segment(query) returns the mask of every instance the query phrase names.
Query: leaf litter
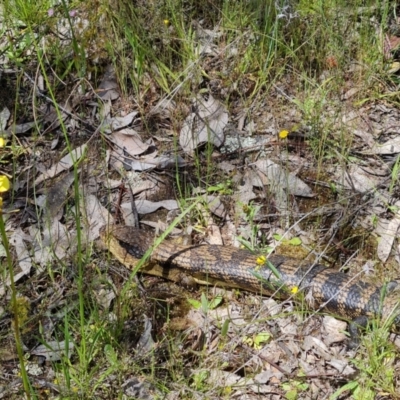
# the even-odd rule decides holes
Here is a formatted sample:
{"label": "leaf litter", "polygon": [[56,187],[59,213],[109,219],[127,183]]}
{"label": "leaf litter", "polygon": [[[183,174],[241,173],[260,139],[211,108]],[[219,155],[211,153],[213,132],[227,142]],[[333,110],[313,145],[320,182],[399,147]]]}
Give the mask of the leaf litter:
{"label": "leaf litter", "polygon": [[[370,231],[378,236],[377,257],[384,263],[389,260],[393,263],[396,239],[399,227],[398,202],[392,202],[388,184],[391,170],[384,156],[398,154],[399,133],[393,127],[400,115],[394,107],[378,105],[363,108],[363,117],[368,119],[368,129],[358,116],[346,119],[344,126],[358,138],[351,163],[327,172],[335,179],[319,183],[307,168],[311,152],[307,141],[293,142],[289,135],[286,142],[277,140],[278,130],[267,113],[253,114],[251,120],[242,117],[233,128],[237,135],[226,135],[229,121],[235,121],[233,109],[211,94],[198,94],[184,106],[189,112],[181,119],[182,127],[178,132],[180,148],[178,152],[163,146],[171,140],[154,134],[145,137],[141,124],[145,117],[133,103],[128,113],[118,108],[121,97],[113,69],[108,67],[95,94],[105,102],[97,120],[99,129],[94,141],[102,134],[112,149],[110,159],[100,173],[87,165],[94,161],[99,162],[99,153],[87,142],[83,144],[75,141],[71,151],[45,167],[45,158],[34,178],[33,186],[43,185],[34,202],[43,214],[29,226],[19,227],[18,220],[10,217],[8,225],[10,240],[20,272],[14,276],[16,283],[25,277],[32,278],[44,273],[43,267],[72,259],[76,255],[77,227],[67,209],[76,201],[70,190],[76,175],[68,171],[79,161],[79,211],[82,224],[83,249],[97,240],[99,227],[118,219],[132,225],[132,205],[126,194],[121,194],[121,187],[131,186],[135,195],[145,197],[134,200],[138,213],[146,218],[161,209],[165,212],[155,221],[146,222],[162,229],[167,227],[167,218],[179,209],[179,203],[168,195],[159,200],[160,193],[146,174],[161,180],[173,168],[189,167],[193,164],[192,155],[206,144],[211,144],[215,152],[225,144],[226,153],[242,152],[252,159],[218,160],[215,165],[228,174],[218,176],[211,195],[203,188],[196,188],[205,201],[198,209],[198,220],[190,225],[195,240],[238,245],[237,235],[247,229],[253,234],[250,223],[256,222],[260,228],[257,239],[273,243],[273,234],[279,232],[289,240],[299,233],[293,225],[304,226],[300,231],[316,236],[316,249],[323,243],[323,231],[333,227],[333,235],[350,222],[344,215],[347,207],[352,208],[352,199],[359,194],[372,197],[374,210],[379,210],[377,226]],[[302,370],[313,384],[314,398],[332,392],[332,380],[350,378],[356,371],[349,361],[353,355],[344,347],[346,324],[331,317],[314,316],[305,320],[296,310],[294,299],[283,302],[222,290],[210,289],[205,300],[221,294],[223,303],[215,309],[191,310],[180,318],[182,334],[181,355],[191,360],[195,351],[202,351],[204,362],[214,367],[205,369],[188,362],[188,372],[193,377],[205,377],[213,397],[223,385],[239,398],[257,398],[260,393],[282,398],[285,392],[283,384],[289,380],[293,385]],[[162,346],[168,324],[160,328],[151,317],[151,309],[147,309],[133,321],[143,329],[135,338],[134,356],[149,360]],[[313,201],[325,184],[346,193],[338,207],[332,207],[329,216],[327,209],[314,204],[321,218],[321,232],[308,232],[302,221],[312,212],[303,206],[305,199]],[[218,28],[208,30],[198,27],[200,53],[212,60],[220,54],[216,40],[222,35]],[[160,95],[150,115],[166,126],[166,131],[173,132],[170,119],[177,107],[176,101],[170,101]],[[67,342],[48,340],[43,345],[36,342],[31,354],[57,362],[62,356]],[[1,130],[6,133],[29,133],[37,122],[15,125],[4,108],[0,118]],[[113,315],[114,288],[99,289],[97,294],[103,311]],[[368,202],[361,199],[358,204],[363,213],[362,220],[358,210],[350,223],[356,227],[375,216]],[[128,393],[150,392],[147,382],[135,377],[123,385]],[[260,205],[260,212],[253,221],[246,220],[246,206]],[[270,100],[280,105],[282,94],[287,90],[289,99],[294,93],[282,83],[279,95]],[[346,91],[342,101],[351,100],[358,93],[358,87]],[[131,170],[141,171],[135,186],[128,181]],[[67,123],[74,108],[67,107],[62,119]],[[54,130],[56,120],[50,110],[47,121]],[[95,176],[99,189],[90,189],[90,177]],[[185,388],[176,389],[171,388],[171,395],[182,396]],[[9,283],[6,278],[0,295],[5,296]],[[324,117],[336,111],[334,103],[324,113]],[[295,220],[288,224],[284,216],[288,211]],[[114,283],[112,272],[106,271],[107,282]],[[376,175],[377,169],[367,167],[378,163],[380,175]],[[291,120],[281,116],[281,123],[286,125]],[[74,342],[69,342],[68,352],[72,352]],[[112,352],[106,351],[108,359],[113,359]],[[172,325],[178,320],[173,317],[168,321]],[[244,138],[245,131],[255,137]],[[285,106],[289,109],[294,105],[289,101]],[[330,134],[338,136],[341,128]],[[296,123],[297,116],[288,112]],[[66,175],[54,182],[61,173]],[[245,367],[247,377],[241,376]]]}

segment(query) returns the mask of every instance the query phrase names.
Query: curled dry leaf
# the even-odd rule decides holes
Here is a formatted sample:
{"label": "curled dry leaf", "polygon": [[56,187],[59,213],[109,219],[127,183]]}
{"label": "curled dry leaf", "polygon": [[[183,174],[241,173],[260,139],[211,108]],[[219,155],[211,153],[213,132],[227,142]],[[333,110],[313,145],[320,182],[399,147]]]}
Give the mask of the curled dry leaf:
{"label": "curled dry leaf", "polygon": [[133,156],[136,156],[142,154],[148,150],[150,146],[155,145],[151,142],[149,143],[144,143],[137,132],[131,129],[124,129],[119,131],[113,132],[111,136],[111,140],[126,154]]}
{"label": "curled dry leaf", "polygon": [[390,139],[387,141],[381,144],[376,143],[371,150],[372,155],[373,154],[391,154],[400,153],[400,137],[395,137],[397,138]]}
{"label": "curled dry leaf", "polygon": [[226,216],[226,211],[224,205],[221,201],[220,198],[215,196],[209,195],[207,198],[208,207],[213,214],[221,218],[225,218]]}
{"label": "curled dry leaf", "polygon": [[257,198],[257,196],[253,191],[253,185],[251,177],[250,180],[248,176],[248,175],[239,180],[240,184],[238,184],[237,189],[233,196],[236,202],[235,205],[237,212],[240,212],[241,209],[243,204],[249,204],[250,201],[256,198]]}
{"label": "curled dry leaf", "polygon": [[324,343],[323,341],[316,337],[314,337],[309,335],[307,336],[306,336],[303,343],[303,347],[305,351],[309,351],[313,349],[315,353],[326,360],[330,360],[332,357],[332,355],[328,348]]}
{"label": "curled dry leaf", "polygon": [[346,92],[343,94],[342,99],[343,100],[347,100],[349,99],[359,92],[363,88],[359,87],[354,87],[352,88],[351,88]]}
{"label": "curled dry leaf", "polygon": [[372,134],[365,129],[354,129],[353,132],[353,134],[360,138],[370,147],[374,146],[375,142]]}
{"label": "curled dry leaf", "polygon": [[[9,242],[14,248],[17,256],[18,264],[21,270],[20,272],[14,274],[13,278],[14,282],[18,282],[21,278],[29,274],[32,266],[31,258],[30,257],[29,252],[23,240],[30,240],[30,237],[23,232],[19,227],[11,236]],[[0,296],[4,296],[7,287],[9,286],[11,282],[8,276],[0,285]]]}
{"label": "curled dry leaf", "polygon": [[47,171],[39,176],[35,181],[35,186],[47,179],[52,178],[56,176],[62,172],[71,168],[74,164],[78,162],[85,153],[87,145],[85,144],[73,150],[61,159],[58,163],[53,166]]}
{"label": "curled dry leaf", "polygon": [[224,129],[228,122],[228,113],[226,107],[221,103],[210,95],[207,100],[206,100],[199,95],[195,101],[195,105],[196,111],[191,113],[186,119],[180,133],[179,142],[185,152],[191,154],[199,145],[206,143],[212,143],[214,146],[219,147],[224,143]]}
{"label": "curled dry leaf", "polygon": [[35,240],[35,262],[41,265],[45,265],[55,259],[63,260],[68,255],[73,255],[76,250],[76,232],[70,232],[68,228],[56,219],[53,220],[44,225],[43,234],[43,239],[41,239],[41,234],[39,230],[36,231]]}
{"label": "curled dry leaf", "polygon": [[31,356],[32,355],[43,357],[48,361],[54,362],[55,361],[59,361],[67,355],[69,359],[73,355],[74,349],[74,343],[69,340],[68,343],[64,341],[56,342],[58,341],[50,341],[43,345],[40,345],[30,352]]}
{"label": "curled dry leaf", "polygon": [[156,344],[151,336],[152,326],[151,320],[144,314],[143,313],[144,325],[144,329],[142,334],[139,339],[137,346],[139,354],[142,356],[147,354],[153,350],[154,350]]}
{"label": "curled dry leaf", "polygon": [[[234,373],[229,372],[220,370],[221,369],[212,369],[210,370],[205,370],[207,371],[209,375],[207,380],[208,384],[219,387],[230,387],[238,383],[241,378],[240,376]],[[200,373],[200,370],[195,372]]]}
{"label": "curled dry leaf", "polygon": [[23,134],[27,132],[37,125],[38,124],[34,121],[30,122],[17,125],[12,125],[5,131],[5,135],[3,136],[9,137],[7,136],[12,136],[13,134],[18,135]]}
{"label": "curled dry leaf", "polygon": [[66,201],[69,188],[74,180],[74,174],[73,171],[57,182],[50,188],[45,190],[46,193],[44,199],[42,197],[41,201],[43,202],[43,210],[45,218],[51,219],[56,218],[60,220],[63,215],[63,208]]}
{"label": "curled dry leaf", "polygon": [[347,322],[338,320],[330,316],[324,316],[322,323],[323,329],[325,330],[325,334],[323,338],[324,343],[329,346],[333,343],[343,342],[348,337],[344,333],[347,328]]}
{"label": "curled dry leaf", "polygon": [[[364,169],[356,165],[351,165],[349,169],[344,174],[344,185],[346,188],[354,190],[358,192],[363,193],[377,188],[379,184],[383,179],[375,175],[370,174]],[[339,167],[337,174],[342,177],[342,173]]]}
{"label": "curled dry leaf", "polygon": [[[170,225],[166,223],[159,221],[156,222],[147,220],[141,220],[140,223],[147,226],[152,227],[155,231],[156,232],[163,232],[170,228]],[[173,228],[171,232],[170,233],[171,236],[182,236],[185,232],[183,229]]]}
{"label": "curled dry leaf", "polygon": [[[43,121],[46,127],[46,131],[54,130],[60,126],[61,122],[65,122],[69,118],[69,114],[61,110],[57,109],[53,106],[47,107],[47,105],[42,105],[41,110],[44,116]],[[73,109],[69,102],[67,102],[61,106],[66,111],[70,113],[74,110]]]}
{"label": "curled dry leaf", "polygon": [[134,119],[138,113],[138,111],[134,111],[122,117],[120,117],[106,118],[103,123],[103,132],[106,133],[110,133],[113,131],[121,129],[126,127],[131,124]]}
{"label": "curled dry leaf", "polygon": [[85,225],[85,243],[89,243],[95,240],[99,237],[99,230],[103,225],[108,224],[113,224],[114,220],[108,210],[104,207],[101,204],[97,197],[93,195],[83,196],[83,200],[81,203],[81,212],[84,217]]}
{"label": "curled dry leaf", "polygon": [[4,132],[11,114],[8,108],[5,107],[0,113],[0,135],[2,136]]}
{"label": "curled dry leaf", "polygon": [[378,225],[379,227],[380,238],[377,249],[377,253],[378,257],[382,262],[386,262],[390,254],[395,240],[398,236],[399,229],[400,225],[400,214],[398,211],[395,215],[391,221],[385,221],[381,220]]}
{"label": "curled dry leaf", "polygon": [[10,238],[10,244],[14,246],[17,256],[18,264],[24,274],[29,274],[31,269],[32,265],[28,250],[24,242],[24,240],[30,239],[22,230],[21,228],[18,228],[12,235]]}
{"label": "curled dry leaf", "polygon": [[176,166],[182,167],[188,164],[186,162],[181,156],[172,154],[170,155],[165,154],[159,157],[151,158],[146,158],[142,160],[135,160],[131,161],[129,165],[133,169],[137,171],[144,171],[157,168],[158,169],[165,169],[172,168]]}
{"label": "curled dry leaf", "polygon": [[[166,200],[158,202],[153,202],[149,200],[135,200],[136,209],[138,213],[143,215],[155,212],[158,208],[164,208],[168,210],[173,210],[180,208],[176,200]],[[132,212],[132,203],[128,202],[121,204],[121,211],[123,215],[124,220],[127,225],[134,226],[134,222]]]}
{"label": "curled dry leaf", "polygon": [[260,160],[255,163],[260,175],[261,179],[263,179],[263,174],[267,179],[267,181],[272,191],[276,192],[283,188],[288,191],[288,193],[299,196],[308,197],[315,197],[310,187],[300,179],[298,178],[292,173],[285,170],[280,166],[272,161],[267,159],[263,160]]}
{"label": "curled dry leaf", "polygon": [[341,359],[335,358],[333,359],[328,361],[327,364],[331,365],[333,367],[343,376],[351,376],[355,374],[356,370],[349,365],[348,361]]}

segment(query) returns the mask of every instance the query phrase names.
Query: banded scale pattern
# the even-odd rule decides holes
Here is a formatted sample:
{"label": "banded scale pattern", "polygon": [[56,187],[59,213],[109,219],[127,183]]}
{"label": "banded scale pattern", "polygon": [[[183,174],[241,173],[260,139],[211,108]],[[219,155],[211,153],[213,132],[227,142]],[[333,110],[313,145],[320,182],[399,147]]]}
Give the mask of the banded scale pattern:
{"label": "banded scale pattern", "polygon": [[[217,284],[282,298],[289,298],[294,287],[303,292],[308,305],[313,309],[323,308],[329,312],[353,320],[377,317],[388,318],[393,317],[394,325],[400,328],[400,282],[396,280],[381,286],[361,281],[360,277],[352,277],[347,274],[319,264],[315,265],[305,264],[301,260],[284,256],[272,255],[268,259],[280,273],[276,276],[267,265],[259,266],[256,262],[257,256],[248,250],[225,246],[206,245],[206,244],[186,246],[166,240],[152,251],[150,262],[143,267],[143,272],[180,282],[186,274],[199,283]],[[108,227],[103,227],[100,232],[102,239],[111,252],[118,260],[129,268],[134,268],[138,261],[154,243],[154,237],[149,233],[133,227],[115,225]]]}

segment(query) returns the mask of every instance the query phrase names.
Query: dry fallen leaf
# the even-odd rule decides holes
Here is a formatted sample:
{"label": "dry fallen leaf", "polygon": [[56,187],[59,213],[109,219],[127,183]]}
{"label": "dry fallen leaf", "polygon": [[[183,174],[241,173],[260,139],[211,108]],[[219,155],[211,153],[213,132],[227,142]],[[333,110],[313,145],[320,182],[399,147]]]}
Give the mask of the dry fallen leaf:
{"label": "dry fallen leaf", "polygon": [[380,182],[385,178],[377,176],[373,174],[369,174],[365,168],[364,169],[356,165],[351,165],[348,170],[344,172],[338,168],[337,171],[338,178],[344,175],[344,181],[343,183],[346,188],[362,193],[372,190],[376,189]]}
{"label": "dry fallen leaf", "polygon": [[56,164],[52,166],[49,170],[44,173],[40,174],[38,178],[36,179],[34,184],[37,185],[47,179],[52,178],[56,176],[62,172],[70,168],[81,159],[81,157],[85,154],[87,145],[85,144],[73,150],[65,156]]}
{"label": "dry fallen leaf", "polygon": [[323,339],[324,343],[329,346],[333,343],[341,342],[347,339],[347,337],[344,333],[347,328],[347,323],[343,321],[338,320],[330,316],[324,316],[322,323],[323,328],[325,332]]}
{"label": "dry fallen leaf", "polygon": [[3,136],[3,134],[7,125],[7,123],[9,119],[11,114],[8,108],[5,107],[0,113],[0,135]]}
{"label": "dry fallen leaf", "polygon": [[238,382],[241,378],[240,375],[218,369],[212,369],[208,370],[207,368],[208,377],[207,381],[209,385],[213,385],[219,387],[230,387],[238,383]]}
{"label": "dry fallen leaf", "polygon": [[156,345],[155,341],[153,339],[151,334],[152,330],[152,324],[150,319],[144,314],[143,315],[144,323],[144,327],[143,332],[140,337],[138,341],[137,346],[138,353],[140,356],[144,356],[151,352],[155,349]]}
{"label": "dry fallen leaf", "polygon": [[64,341],[50,341],[45,343],[47,344],[39,345],[29,353],[32,355],[43,357],[48,361],[52,362],[59,361],[67,355],[69,359],[74,353],[74,348],[75,344],[69,339],[68,343]]}
{"label": "dry fallen leaf", "polygon": [[99,237],[99,229],[104,225],[109,224],[113,224],[114,220],[108,210],[103,206],[101,204],[97,197],[93,195],[86,195],[88,196],[83,196],[83,200],[81,204],[81,212],[84,217],[85,239],[85,243],[91,243]]}
{"label": "dry fallen leaf", "polygon": [[[379,230],[380,238],[377,249],[377,256],[382,262],[386,262],[390,254],[395,240],[398,236],[399,229],[400,225],[400,214],[398,211],[390,221],[379,220],[377,230]],[[399,202],[395,202],[398,207],[400,206]]]}
{"label": "dry fallen leaf", "polygon": [[67,196],[69,188],[74,180],[74,174],[75,173],[71,172],[57,182],[53,184],[51,188],[43,190],[47,193],[43,196],[36,199],[37,200],[36,204],[42,207],[45,220],[50,219],[57,218],[59,221],[63,215],[63,209],[64,205],[67,200]]}
{"label": "dry fallen leaf", "polygon": [[[135,200],[136,209],[138,213],[142,215],[152,213],[160,208],[164,208],[168,210],[173,210],[180,208],[176,200],[166,200],[158,202],[153,202],[149,200]],[[128,225],[134,226],[134,221],[132,213],[132,205],[129,201],[121,204],[121,210],[125,223]]]}
{"label": "dry fallen leaf", "polygon": [[[163,232],[170,228],[170,224],[159,221],[156,222],[147,220],[141,220],[140,223],[147,226],[152,227],[157,232]],[[170,234],[173,236],[181,236],[183,233],[183,229],[173,228]],[[132,223],[131,226],[133,226]]]}
{"label": "dry fallen leaf", "polygon": [[373,154],[391,154],[400,153],[400,137],[396,137],[396,138],[389,139],[389,140],[383,143],[376,143],[373,147],[370,152]]}
{"label": "dry fallen leaf", "polygon": [[[240,212],[243,204],[249,204],[249,202],[258,197],[253,191],[253,185],[252,178],[247,174],[239,180],[239,184],[237,185],[237,189],[232,197],[235,199],[235,207],[237,212]],[[241,176],[237,175],[237,179]]]}
{"label": "dry fallen leaf", "polygon": [[207,196],[207,202],[209,210],[215,215],[219,217],[224,219],[226,216],[226,212],[224,204],[221,201],[219,195],[218,197],[216,196],[211,195]]}
{"label": "dry fallen leaf", "polygon": [[375,143],[373,135],[365,129],[353,129],[353,134],[362,139],[369,147],[373,147]]}
{"label": "dry fallen leaf", "polygon": [[106,118],[103,123],[103,132],[106,133],[110,133],[116,130],[118,130],[126,127],[131,124],[134,119],[138,113],[138,111],[134,111],[124,116],[120,117],[118,117]]}
{"label": "dry fallen leaf", "polygon": [[21,228],[17,228],[13,233],[10,238],[10,244],[14,246],[17,256],[18,264],[22,272],[29,275],[32,265],[31,260],[28,249],[24,242],[29,236],[24,233]]}
{"label": "dry fallen leaf", "polygon": [[25,123],[17,125],[14,124],[9,127],[5,132],[5,135],[3,136],[12,136],[13,134],[17,135],[22,134],[27,132],[37,125],[37,122],[33,121],[31,122]]}
{"label": "dry fallen leaf", "polygon": [[187,165],[186,161],[180,156],[176,154],[169,155],[165,154],[158,157],[152,158],[148,157],[141,160],[134,160],[129,163],[131,168],[137,171],[144,171],[157,168],[158,169],[167,169],[172,168],[176,166],[181,167]]}
{"label": "dry fallen leaf", "polygon": [[304,339],[303,346],[304,350],[309,351],[312,349],[317,354],[321,357],[326,360],[328,360],[332,359],[332,355],[328,348],[323,341],[316,337],[310,336],[312,335],[307,335]]}
{"label": "dry fallen leaf", "polygon": [[[18,264],[21,270],[20,272],[14,274],[13,278],[14,282],[18,282],[22,278],[29,274],[32,266],[31,259],[27,248],[24,242],[24,240],[30,241],[30,237],[23,232],[21,228],[18,228],[11,236],[9,242],[14,247],[17,256]],[[2,283],[0,286],[0,296],[4,296],[7,287],[9,286],[11,282],[8,276]]]}
{"label": "dry fallen leaf", "polygon": [[272,191],[276,192],[280,189],[284,189],[288,191],[288,193],[299,196],[308,197],[315,197],[310,187],[300,179],[296,177],[293,173],[287,171],[277,164],[270,160],[266,159],[264,160],[259,160],[254,164],[257,168],[259,172],[261,178],[263,178],[262,174],[268,179],[268,183]]}
{"label": "dry fallen leaf", "polygon": [[199,95],[195,101],[195,107],[197,111],[190,114],[186,119],[180,133],[179,143],[185,152],[191,154],[200,145],[208,142],[213,144],[214,146],[219,147],[224,143],[224,129],[228,122],[228,113],[226,107],[221,103],[210,95],[209,96],[207,101]]}
{"label": "dry fallen leaf", "polygon": [[330,360],[326,363],[332,366],[343,376],[353,376],[356,371],[355,369],[350,366],[348,361],[343,359],[334,358]]}
{"label": "dry fallen leaf", "polygon": [[41,265],[44,265],[52,261],[54,258],[62,260],[68,255],[74,254],[76,249],[76,234],[70,230],[56,219],[54,219],[45,224],[43,230],[43,239],[41,238],[41,234],[38,229],[35,237],[36,241],[34,249],[35,258],[35,262]]}
{"label": "dry fallen leaf", "polygon": [[[45,104],[40,108],[44,116],[43,121],[46,127],[46,131],[54,130],[60,126],[61,122],[65,122],[69,118],[69,114],[59,109],[57,110],[52,104],[49,108],[47,104]],[[68,112],[72,112],[73,108],[68,101],[67,103],[62,105],[62,108]]]}
{"label": "dry fallen leaf", "polygon": [[353,87],[343,94],[342,98],[343,100],[347,100],[349,99],[359,92],[362,88],[360,87]]}
{"label": "dry fallen leaf", "polygon": [[112,142],[116,144],[124,152],[120,154],[127,154],[132,156],[136,156],[142,154],[148,150],[150,146],[154,146],[151,140],[150,143],[144,143],[137,132],[131,129],[124,129],[122,130],[111,133],[111,138]]}

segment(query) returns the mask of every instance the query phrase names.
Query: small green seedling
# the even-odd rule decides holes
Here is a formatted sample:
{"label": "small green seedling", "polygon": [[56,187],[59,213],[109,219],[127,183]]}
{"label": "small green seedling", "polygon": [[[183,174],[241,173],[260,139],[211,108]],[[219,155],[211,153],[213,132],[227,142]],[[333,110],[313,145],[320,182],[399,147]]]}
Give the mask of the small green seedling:
{"label": "small green seedling", "polygon": [[193,299],[188,299],[188,302],[196,309],[200,309],[205,313],[216,308],[222,303],[223,297],[222,295],[218,295],[214,297],[211,301],[209,301],[204,293],[202,293],[201,297],[201,301],[200,301]]}

